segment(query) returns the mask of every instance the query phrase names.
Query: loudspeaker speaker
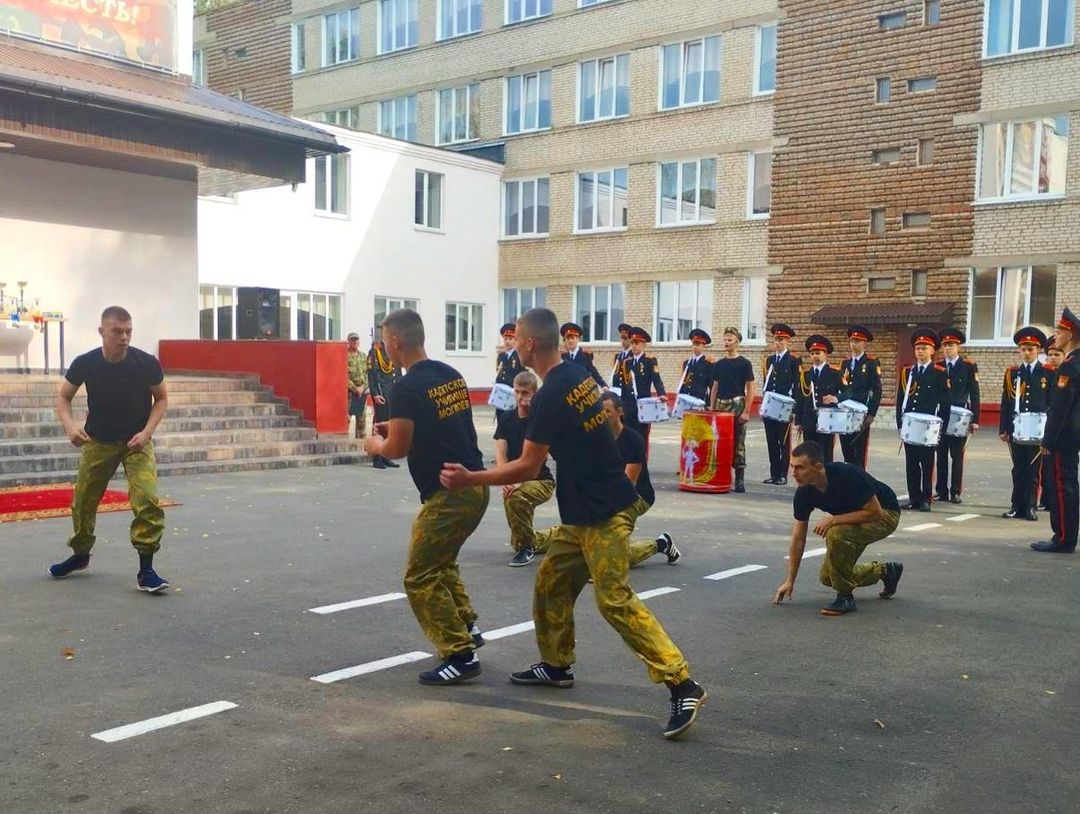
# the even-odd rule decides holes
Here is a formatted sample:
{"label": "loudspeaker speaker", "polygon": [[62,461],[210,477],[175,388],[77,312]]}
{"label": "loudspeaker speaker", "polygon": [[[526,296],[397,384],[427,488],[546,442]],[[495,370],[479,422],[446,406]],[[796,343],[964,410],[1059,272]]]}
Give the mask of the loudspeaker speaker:
{"label": "loudspeaker speaker", "polygon": [[242,339],[280,339],[279,322],[280,290],[274,289],[251,287],[239,287],[237,291],[238,316],[237,325],[237,338]]}

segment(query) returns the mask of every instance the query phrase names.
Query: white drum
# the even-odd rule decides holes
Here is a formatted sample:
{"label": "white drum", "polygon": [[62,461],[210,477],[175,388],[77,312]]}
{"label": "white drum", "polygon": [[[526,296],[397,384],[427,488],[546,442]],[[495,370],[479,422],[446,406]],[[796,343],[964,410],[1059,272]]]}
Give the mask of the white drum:
{"label": "white drum", "polygon": [[956,437],[966,437],[969,433],[973,417],[972,411],[966,408],[953,405],[950,410],[950,417],[948,426],[945,434]]}
{"label": "white drum", "polygon": [[900,432],[900,436],[904,443],[927,447],[935,447],[939,444],[942,426],[942,420],[937,415],[910,412],[903,415]]}
{"label": "white drum", "polygon": [[759,411],[761,416],[785,424],[791,420],[794,410],[795,401],[792,397],[776,392],[768,391],[763,394]]}
{"label": "white drum", "polygon": [[498,410],[511,410],[516,408],[516,398],[512,387],[504,384],[495,383],[492,387],[487,404]]}
{"label": "white drum", "polygon": [[704,400],[686,394],[680,393],[677,397],[671,416],[673,419],[681,419],[686,412],[698,412],[705,411],[706,407]]}
{"label": "white drum", "polygon": [[849,429],[841,434],[854,434],[862,431],[865,426],[869,413],[868,406],[860,402],[850,399],[839,402],[838,407],[842,410],[847,411],[850,415],[848,421]]}
{"label": "white drum", "polygon": [[1043,439],[1047,417],[1047,413],[1027,412],[1022,412],[1015,416],[1014,423],[1013,443],[1023,445],[1040,446]]}
{"label": "white drum", "polygon": [[657,423],[669,420],[671,416],[669,415],[666,398],[662,397],[648,397],[637,399],[637,412],[639,423]]}
{"label": "white drum", "polygon": [[826,407],[818,410],[816,424],[818,433],[823,434],[851,434],[857,432],[862,428],[863,414],[838,407]]}

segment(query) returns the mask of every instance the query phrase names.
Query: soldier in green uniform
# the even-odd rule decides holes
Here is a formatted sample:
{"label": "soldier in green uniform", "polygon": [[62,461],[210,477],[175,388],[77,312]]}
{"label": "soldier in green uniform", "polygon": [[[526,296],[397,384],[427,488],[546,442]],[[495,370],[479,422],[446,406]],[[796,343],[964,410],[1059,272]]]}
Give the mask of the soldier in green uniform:
{"label": "soldier in green uniform", "polygon": [[[57,412],[69,439],[81,452],[72,508],[74,532],[67,543],[74,553],[67,559],[50,567],[52,577],[61,578],[88,567],[95,539],[96,512],[109,482],[119,466],[123,465],[134,517],[129,536],[141,560],[136,583],[140,591],[159,593],[170,586],[153,568],[153,556],[159,549],[164,527],[164,513],[158,504],[156,468],[152,436],[167,410],[167,393],[161,366],[156,357],[130,345],[133,323],[129,311],[113,305],[103,311],[99,330],[103,347],[78,356],[69,367],[57,398]],[[73,417],[72,400],[83,384],[87,391],[88,414],[84,426]]]}
{"label": "soldier in green uniform", "polygon": [[[399,367],[390,360],[380,334],[382,325],[376,327],[376,334],[368,354],[368,374],[374,414],[373,423],[383,423],[389,420],[391,391],[401,377]],[[372,462],[373,467],[378,469],[398,468],[398,464],[391,459],[381,456],[374,456]]]}
{"label": "soldier in green uniform", "polygon": [[355,333],[350,333],[347,338],[348,342],[347,353],[347,378],[349,415],[355,418],[355,429],[354,433],[356,438],[363,438],[366,433],[366,405],[368,385],[367,357],[359,350],[359,335]]}

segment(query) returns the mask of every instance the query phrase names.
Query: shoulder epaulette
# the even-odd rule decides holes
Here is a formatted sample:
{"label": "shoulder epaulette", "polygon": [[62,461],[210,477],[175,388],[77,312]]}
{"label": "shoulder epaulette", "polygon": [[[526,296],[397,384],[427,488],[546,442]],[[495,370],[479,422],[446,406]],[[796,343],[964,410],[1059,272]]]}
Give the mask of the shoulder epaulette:
{"label": "shoulder epaulette", "polygon": [[1008,368],[1008,372],[1017,372],[1019,369],[1019,365],[1013,365],[1015,366],[1011,366]]}
{"label": "shoulder epaulette", "polygon": [[656,356],[651,356],[643,353],[643,357],[647,360],[654,362],[658,361]]}
{"label": "shoulder epaulette", "polygon": [[972,358],[968,357],[964,357],[962,361],[966,363],[975,367],[976,363]]}
{"label": "shoulder epaulette", "polygon": [[842,369],[840,364],[828,363],[828,366],[832,369],[839,372]]}
{"label": "shoulder epaulette", "polygon": [[1044,369],[1051,371],[1057,371],[1057,366],[1052,363],[1048,362],[1043,365]]}
{"label": "shoulder epaulette", "polygon": [[579,352],[587,356],[593,356],[592,352],[586,349],[583,348],[579,350]]}
{"label": "shoulder epaulette", "polygon": [[800,369],[804,372],[808,372],[813,368],[813,364],[800,364]]}
{"label": "shoulder epaulette", "polygon": [[875,360],[875,361],[879,358],[875,355],[870,353],[866,353],[866,358],[869,360]]}
{"label": "shoulder epaulette", "polygon": [[933,365],[935,369],[941,372],[947,372],[946,369],[944,365],[939,363],[934,363],[934,365]]}

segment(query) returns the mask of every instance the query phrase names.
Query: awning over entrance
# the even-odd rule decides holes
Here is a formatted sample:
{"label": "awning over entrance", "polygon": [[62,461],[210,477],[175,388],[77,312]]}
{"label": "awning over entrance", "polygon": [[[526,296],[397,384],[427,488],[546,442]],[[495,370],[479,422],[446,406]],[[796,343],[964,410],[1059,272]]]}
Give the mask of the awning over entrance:
{"label": "awning over entrance", "polygon": [[926,302],[922,303],[900,302],[870,303],[857,302],[844,304],[825,306],[814,313],[811,318],[814,323],[822,325],[848,325],[854,323],[859,323],[871,326],[898,326],[928,324],[947,324],[952,323],[954,304],[949,302]]}

